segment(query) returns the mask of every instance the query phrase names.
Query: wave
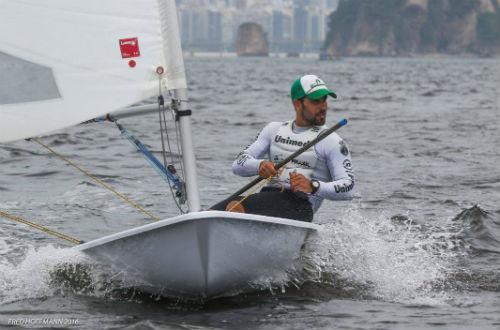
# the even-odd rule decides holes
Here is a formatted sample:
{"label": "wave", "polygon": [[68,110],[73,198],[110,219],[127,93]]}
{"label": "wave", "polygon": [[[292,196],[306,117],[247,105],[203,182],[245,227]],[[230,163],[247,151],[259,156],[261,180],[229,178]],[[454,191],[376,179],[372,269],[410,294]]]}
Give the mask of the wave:
{"label": "wave", "polygon": [[475,205],[470,208],[464,210],[454,217],[453,221],[458,223],[464,226],[463,235],[464,240],[469,244],[471,248],[477,255],[481,255],[491,253],[500,254],[500,220],[495,214],[483,209],[477,205]]}
{"label": "wave", "polygon": [[27,177],[46,177],[58,174],[61,172],[59,171],[42,171],[35,173],[25,174],[22,176]]}
{"label": "wave", "polygon": [[2,290],[0,294],[0,303],[4,304],[20,300],[42,298],[53,295],[58,288],[51,286],[51,271],[58,265],[65,262],[70,262],[74,263],[82,260],[83,256],[76,251],[71,249],[57,248],[51,245],[36,249],[30,246],[27,250],[23,260],[19,263],[15,264],[5,258],[0,260],[0,286]]}
{"label": "wave", "polygon": [[1,161],[0,163],[4,164],[14,162],[18,162],[20,158],[24,157],[43,156],[44,154],[39,152],[19,147],[19,145],[24,143],[24,141],[20,142],[17,142],[14,147],[14,144],[8,145],[3,145],[0,147],[0,151],[4,151],[5,155],[1,157]]}
{"label": "wave", "polygon": [[[448,300],[448,293],[440,288],[449,280],[448,275],[452,273],[455,267],[455,261],[458,253],[451,234],[441,228],[430,228],[420,225],[413,221],[410,215],[390,215],[385,213],[369,214],[355,207],[339,215],[328,224],[312,245],[312,253],[310,265],[317,268],[318,282],[335,284],[340,280],[357,288],[353,292],[358,295],[389,301],[436,304],[441,304]],[[443,245],[443,240],[450,243]]]}
{"label": "wave", "polygon": [[[416,223],[409,214],[391,215],[387,212],[372,215],[356,207],[337,212],[334,219],[323,225],[323,229],[308,242],[301,258],[293,268],[278,278],[262,279],[251,284],[256,293],[240,292],[227,292],[225,297],[214,299],[224,304],[244,299],[300,299],[308,301],[329,300],[339,298],[381,300],[409,304],[436,305],[450,304],[456,291],[481,290],[500,291],[500,278],[496,272],[474,271],[466,252],[475,243],[474,253],[478,253],[478,246],[484,246],[484,239],[489,245],[499,243],[491,232],[493,224],[498,225],[493,214],[475,206],[463,211],[443,226]],[[142,293],[138,288],[141,284],[127,282],[125,272],[107,269],[105,265],[96,264],[84,255],[70,249],[47,246],[37,249],[29,248],[20,264],[4,261],[0,262],[0,285],[3,289],[0,295],[0,302],[44,297],[66,293],[111,299],[126,300],[153,301],[168,305],[183,306],[206,305],[206,301],[186,301]],[[464,244],[469,239],[471,246]],[[208,304],[218,304],[212,300]]]}
{"label": "wave", "polygon": [[16,264],[6,259],[0,260],[0,305],[28,299],[45,299],[52,296],[63,296],[70,294],[112,299],[122,299],[133,300],[137,297],[143,297],[147,296],[134,288],[142,283],[130,283],[125,280],[125,273],[110,269],[107,265],[96,263],[86,255],[73,249],[49,245],[39,248],[29,247],[21,262]]}
{"label": "wave", "polygon": [[487,211],[476,205],[461,212],[453,218],[437,222],[414,221],[409,214],[398,214],[390,216],[386,211],[379,214],[369,215],[364,211],[354,208],[347,211],[325,225],[325,229],[313,244],[309,267],[315,268],[316,278],[310,275],[307,281],[328,286],[331,292],[342,295],[348,295],[352,298],[375,299],[405,303],[442,304],[460,304],[457,293],[478,290],[500,292],[500,245],[499,241],[500,233],[499,210],[495,213]]}

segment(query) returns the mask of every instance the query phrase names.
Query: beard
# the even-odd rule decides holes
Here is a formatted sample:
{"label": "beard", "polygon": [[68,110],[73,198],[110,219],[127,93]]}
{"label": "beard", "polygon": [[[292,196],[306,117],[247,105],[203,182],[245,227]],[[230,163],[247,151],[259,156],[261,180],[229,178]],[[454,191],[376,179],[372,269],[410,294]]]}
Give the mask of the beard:
{"label": "beard", "polygon": [[303,116],[309,124],[309,125],[314,126],[321,126],[325,124],[326,120],[326,111],[324,112],[319,112],[315,114],[312,114],[304,105],[303,112]]}
{"label": "beard", "polygon": [[319,114],[315,116],[315,125],[317,126],[321,126],[325,124],[326,120],[326,113],[322,113],[324,114]]}

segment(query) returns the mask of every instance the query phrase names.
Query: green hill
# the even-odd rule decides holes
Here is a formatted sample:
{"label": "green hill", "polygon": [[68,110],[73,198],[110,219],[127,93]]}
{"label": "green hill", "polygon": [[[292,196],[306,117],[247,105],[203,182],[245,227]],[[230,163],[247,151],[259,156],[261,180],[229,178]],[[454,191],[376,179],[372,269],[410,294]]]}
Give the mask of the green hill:
{"label": "green hill", "polygon": [[337,10],[329,16],[329,30],[324,47],[327,52],[334,56],[391,56],[434,53],[457,54],[464,54],[469,53],[487,56],[500,54],[500,0],[341,0]]}

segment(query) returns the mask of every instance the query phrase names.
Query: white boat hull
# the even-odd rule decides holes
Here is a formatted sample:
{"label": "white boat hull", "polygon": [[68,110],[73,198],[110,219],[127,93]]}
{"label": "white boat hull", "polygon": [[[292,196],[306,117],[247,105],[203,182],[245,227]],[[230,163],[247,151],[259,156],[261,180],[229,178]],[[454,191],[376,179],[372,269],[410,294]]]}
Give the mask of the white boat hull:
{"label": "white boat hull", "polygon": [[321,227],[315,224],[299,221],[255,215],[213,211],[191,213],[160,221],[111,235],[74,247],[122,272],[130,283],[136,283],[137,287],[147,292],[187,298],[204,298],[230,294],[249,288],[253,283],[283,275],[300,256],[301,248],[308,234],[316,231]]}

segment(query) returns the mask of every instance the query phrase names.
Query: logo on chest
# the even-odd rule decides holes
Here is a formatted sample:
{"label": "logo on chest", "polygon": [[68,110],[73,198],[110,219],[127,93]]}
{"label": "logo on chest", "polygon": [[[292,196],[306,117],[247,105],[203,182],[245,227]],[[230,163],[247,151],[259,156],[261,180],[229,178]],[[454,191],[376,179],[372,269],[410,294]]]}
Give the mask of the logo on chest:
{"label": "logo on chest", "polygon": [[275,142],[289,145],[301,147],[305,145],[311,141],[304,141],[306,142],[294,140],[289,137],[285,138],[279,135],[276,135],[275,140]]}

